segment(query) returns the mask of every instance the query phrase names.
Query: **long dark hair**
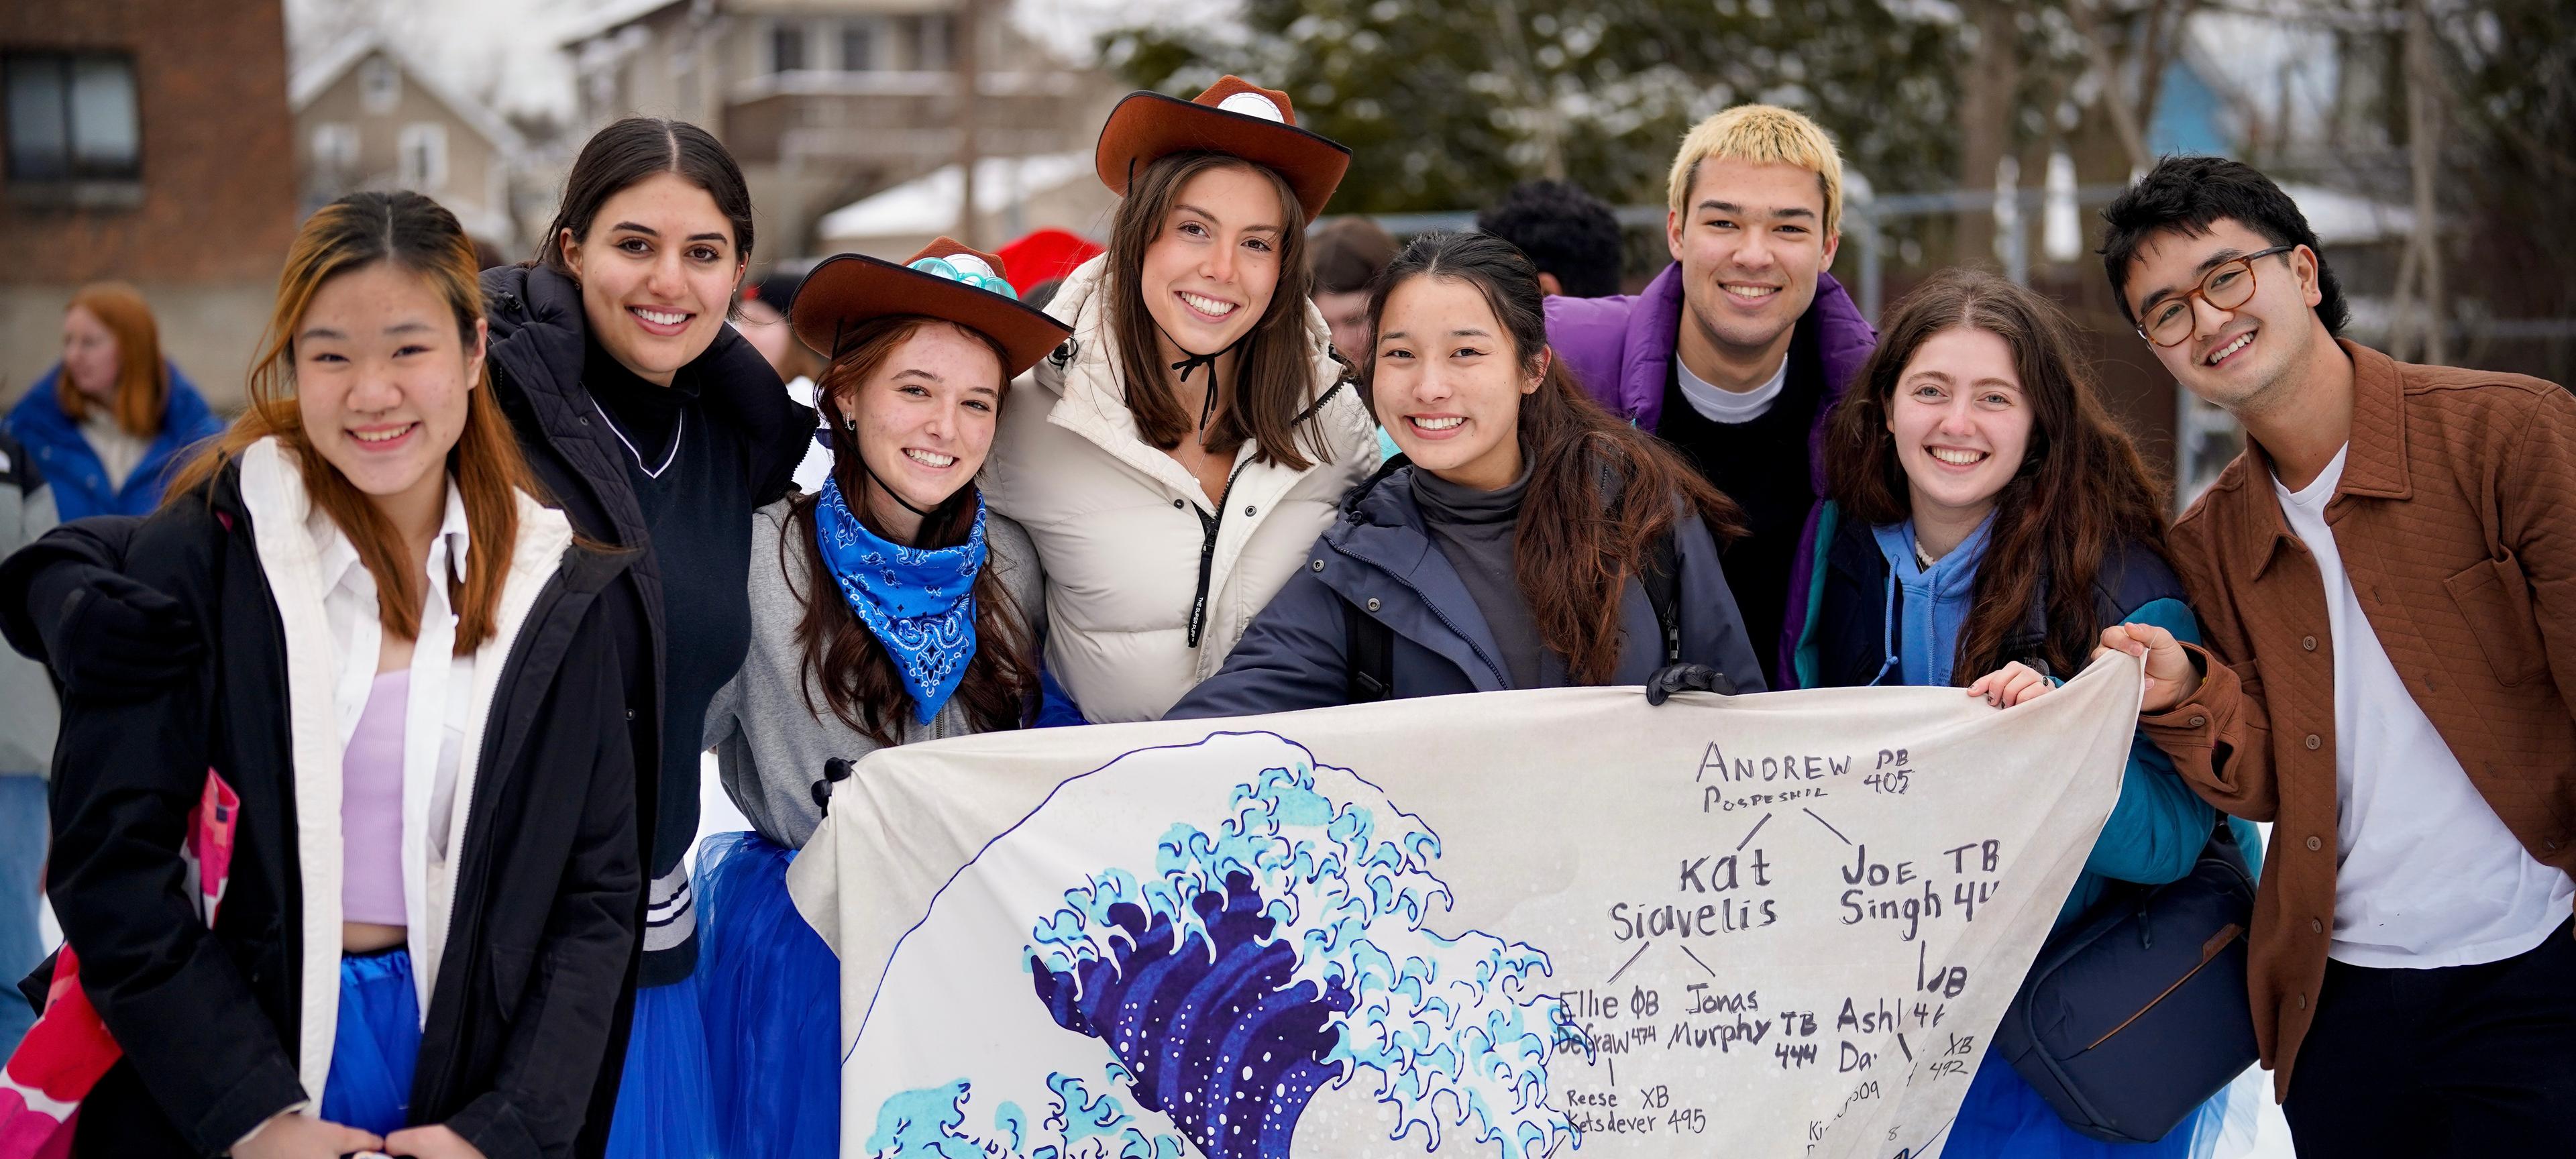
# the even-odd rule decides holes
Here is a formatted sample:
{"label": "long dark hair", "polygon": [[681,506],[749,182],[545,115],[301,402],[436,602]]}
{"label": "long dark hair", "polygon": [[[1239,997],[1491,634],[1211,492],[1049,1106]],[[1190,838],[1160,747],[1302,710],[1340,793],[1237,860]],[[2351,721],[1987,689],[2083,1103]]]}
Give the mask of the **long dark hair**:
{"label": "long dark hair", "polygon": [[[1116,346],[1117,370],[1142,439],[1167,451],[1196,430],[1195,419],[1175,396],[1157,343],[1158,327],[1149,313],[1138,280],[1147,248],[1156,240],[1181,189],[1195,176],[1214,169],[1239,166],[1266,178],[1278,195],[1283,230],[1279,238],[1279,278],[1265,313],[1242,340],[1235,379],[1215,382],[1226,401],[1205,438],[1208,449],[1225,452],[1250,439],[1258,444],[1257,458],[1301,471],[1310,465],[1295,436],[1315,385],[1306,322],[1314,280],[1306,259],[1302,206],[1285,177],[1266,167],[1222,152],[1190,151],[1164,156],[1142,168],[1116,209],[1107,250],[1108,331]],[[1317,461],[1331,457],[1320,431],[1310,431],[1310,448]]]}
{"label": "long dark hair", "polygon": [[[253,444],[272,435],[292,455],[310,497],[352,543],[377,586],[380,621],[396,637],[417,639],[426,578],[417,563],[407,563],[401,535],[373,503],[322,456],[307,439],[295,394],[294,334],[318,290],[332,279],[386,262],[422,281],[447,304],[464,350],[471,356],[484,315],[471,242],[452,213],[420,193],[402,191],[352,193],[312,213],[290,244],[266,338],[247,379],[248,408],[177,473],[164,496],[167,504],[203,485]],[[489,384],[489,363],[467,394],[465,424],[445,460],[453,475],[472,541],[462,581],[451,585],[451,603],[459,617],[453,652],[466,655],[498,631],[501,598],[520,526],[516,493],[544,498]]]}
{"label": "long dark hair", "polygon": [[[884,647],[836,591],[816,537],[816,495],[804,495],[792,501],[789,537],[801,544],[810,581],[798,634],[803,646],[808,711],[821,718],[811,692],[818,683],[834,716],[880,746],[894,746],[915,705]],[[976,650],[953,696],[978,733],[1018,727],[1038,680],[1032,636],[1025,619],[997,573],[1005,565],[990,556],[974,581]],[[846,337],[843,351],[821,376],[816,405],[827,417],[840,414],[835,404],[863,385],[897,347],[924,326],[953,324],[922,316],[895,316],[864,322]],[[971,483],[924,518],[917,544],[926,547],[953,547],[965,543],[972,532],[978,491]],[[856,437],[837,421],[827,423],[836,479],[854,515],[883,537],[868,511]],[[960,330],[992,347],[998,364],[1007,365],[1007,355],[983,333],[961,325]],[[780,563],[783,570],[788,546],[782,542]]]}
{"label": "long dark hair", "polygon": [[[1482,233],[1439,233],[1417,237],[1397,255],[1373,287],[1367,312],[1374,335],[1393,288],[1423,276],[1475,286],[1507,335],[1516,364],[1533,370],[1547,356],[1547,368],[1539,388],[1520,399],[1518,440],[1531,469],[1514,542],[1515,579],[1545,644],[1565,658],[1574,683],[1600,685],[1612,679],[1623,645],[1619,624],[1624,584],[1646,566],[1656,539],[1671,532],[1685,509],[1695,513],[1721,541],[1742,533],[1737,508],[1670,449],[1599,406],[1583,391],[1561,359],[1548,356],[1542,295],[1535,266],[1510,242]],[[1371,345],[1362,374],[1363,389],[1373,386],[1376,353]]]}
{"label": "long dark hair", "polygon": [[1954,680],[1963,685],[2005,662],[2011,641],[2046,581],[2046,635],[2039,654],[2060,675],[2081,669],[2102,630],[2093,593],[2105,555],[2127,541],[2166,559],[2165,489],[2150,475],[2132,442],[2103,408],[2072,324],[2047,298],[1992,274],[1958,269],[1935,276],[1896,308],[1873,354],[1829,416],[1824,452],[1828,494],[1848,516],[1872,524],[1898,523],[1911,515],[1910,488],[1888,428],[1890,401],[1908,364],[1925,341],[1945,330],[1966,328],[1993,333],[2006,342],[2034,421],[2021,465],[1997,497],[1993,527],[1972,589],[1972,609],[1957,640]]}
{"label": "long dark hair", "polygon": [[[708,193],[732,229],[738,262],[748,262],[753,251],[754,233],[751,198],[740,167],[726,148],[704,129],[686,122],[652,117],[626,117],[600,130],[585,143],[572,166],[556,215],[540,239],[533,262],[571,278],[575,274],[563,253],[562,238],[567,230],[577,242],[588,237],[603,204],[618,193],[659,173],[673,173]],[[739,314],[738,286],[731,313]]]}

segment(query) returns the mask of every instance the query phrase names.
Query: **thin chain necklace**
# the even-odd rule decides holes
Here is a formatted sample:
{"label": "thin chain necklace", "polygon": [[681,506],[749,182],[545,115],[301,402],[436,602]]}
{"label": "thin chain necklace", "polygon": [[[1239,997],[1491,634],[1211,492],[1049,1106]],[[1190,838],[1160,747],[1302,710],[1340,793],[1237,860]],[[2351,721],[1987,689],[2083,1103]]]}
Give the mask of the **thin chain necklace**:
{"label": "thin chain necklace", "polygon": [[591,401],[602,420],[636,460],[639,468],[648,478],[659,479],[675,459],[685,422],[685,410],[675,412],[675,425],[670,449],[659,466],[647,466],[641,453],[594,397]]}

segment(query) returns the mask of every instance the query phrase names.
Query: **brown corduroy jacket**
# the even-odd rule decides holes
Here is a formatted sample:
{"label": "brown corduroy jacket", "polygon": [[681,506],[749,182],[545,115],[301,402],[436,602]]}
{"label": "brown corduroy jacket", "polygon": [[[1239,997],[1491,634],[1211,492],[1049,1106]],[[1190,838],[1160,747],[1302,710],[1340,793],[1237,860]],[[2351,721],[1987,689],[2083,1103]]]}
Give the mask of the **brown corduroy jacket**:
{"label": "brown corduroy jacket", "polygon": [[[2567,690],[2576,689],[2576,398],[2554,384],[2528,377],[2398,363],[2378,351],[2343,341],[2355,369],[2353,423],[2342,477],[2325,511],[2340,557],[2373,630],[2411,693],[2486,801],[2536,860],[2576,874],[2576,724]],[[2173,560],[2192,593],[2206,644],[2193,650],[2206,678],[2193,697],[2141,724],[2198,792],[2226,813],[2274,823],[2251,930],[2250,996],[2263,1063],[2275,1070],[2276,1096],[2286,1095],[2297,1050],[2311,1023],[2333,926],[2338,818],[2333,645],[2316,561],[2289,527],[2272,490],[2269,459],[2251,444],[2173,528]]]}

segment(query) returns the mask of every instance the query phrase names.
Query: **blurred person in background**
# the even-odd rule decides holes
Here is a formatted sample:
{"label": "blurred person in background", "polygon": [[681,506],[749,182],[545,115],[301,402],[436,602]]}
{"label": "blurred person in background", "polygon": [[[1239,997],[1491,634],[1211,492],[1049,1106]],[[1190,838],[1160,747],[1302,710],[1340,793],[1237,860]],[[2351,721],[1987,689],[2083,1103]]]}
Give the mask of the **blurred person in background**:
{"label": "blurred person in background", "polygon": [[1310,264],[1314,279],[1313,300],[1329,328],[1333,346],[1345,361],[1356,365],[1368,359],[1370,339],[1367,313],[1370,284],[1395,256],[1398,247],[1395,239],[1372,219],[1346,215],[1309,232]]}
{"label": "blurred person in background", "polygon": [[1876,343],[1870,324],[1826,271],[1837,253],[1843,164],[1829,135],[1794,110],[1745,104],[1707,118],[1687,134],[1669,172],[1667,240],[1674,261],[1637,296],[1547,299],[1550,340],[1583,387],[1619,415],[1672,444],[1741,509],[1749,532],[1725,549],[1726,574],[1770,686],[1782,686],[1783,626],[1804,618],[1815,507],[1826,486],[1819,454],[1826,413]]}
{"label": "blurred person in background", "polygon": [[[58,706],[54,689],[41,666],[0,647],[0,986],[9,986],[35,968],[45,955],[40,936],[41,878],[48,841],[47,775],[56,738]],[[52,493],[36,463],[17,441],[0,432],[0,559],[34,540],[57,522]],[[0,1058],[6,1058],[32,1022],[33,1011],[10,992],[0,994]]]}
{"label": "blurred person in background", "polygon": [[[787,318],[802,277],[775,269],[746,291],[734,327],[752,343],[784,381],[788,395],[799,405],[816,407],[817,381],[823,369],[821,360],[796,339]],[[816,493],[831,470],[825,429],[818,425],[812,446],[807,449],[792,477],[799,492]]]}
{"label": "blurred person in background", "polygon": [[59,516],[65,521],[103,514],[140,516],[157,507],[169,476],[191,445],[221,432],[223,425],[190,383],[161,353],[154,315],[132,286],[108,281],[78,290],[64,316],[62,360],[40,378],[10,412],[6,426],[50,482]]}
{"label": "blurred person in background", "polygon": [[1570,181],[1535,180],[1514,185],[1502,201],[1477,215],[1476,229],[1501,238],[1520,248],[1538,269],[1541,288],[1545,294],[1590,298],[1618,294],[1622,253],[1622,233],[1610,206]]}

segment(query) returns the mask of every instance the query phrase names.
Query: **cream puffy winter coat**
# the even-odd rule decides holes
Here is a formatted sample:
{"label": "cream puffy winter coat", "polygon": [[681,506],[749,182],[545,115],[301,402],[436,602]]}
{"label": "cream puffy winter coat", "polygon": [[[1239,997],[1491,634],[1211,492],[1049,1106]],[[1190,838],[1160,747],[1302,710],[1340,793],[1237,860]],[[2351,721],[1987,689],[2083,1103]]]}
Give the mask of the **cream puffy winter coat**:
{"label": "cream puffy winter coat", "polygon": [[1302,471],[1255,460],[1256,443],[1242,446],[1222,504],[1212,504],[1196,479],[1165,452],[1142,440],[1121,388],[1105,317],[1104,254],[1069,275],[1048,311],[1074,328],[1066,347],[1014,381],[981,482],[991,508],[1021,523],[1034,542],[1045,573],[1048,669],[1092,723],[1159,719],[1191,686],[1218,671],[1232,648],[1333,519],[1342,494],[1375,470],[1379,456],[1373,425],[1354,383],[1343,383],[1321,314],[1306,304],[1306,331],[1313,377],[1298,446],[1308,449],[1307,431],[1319,433],[1330,457]]}

